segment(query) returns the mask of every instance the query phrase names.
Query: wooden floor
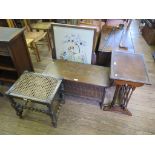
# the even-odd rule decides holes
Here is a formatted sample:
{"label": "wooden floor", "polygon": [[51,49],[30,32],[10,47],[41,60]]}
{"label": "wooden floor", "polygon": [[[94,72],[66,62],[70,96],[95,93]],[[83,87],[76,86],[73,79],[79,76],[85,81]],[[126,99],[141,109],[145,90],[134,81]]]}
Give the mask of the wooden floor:
{"label": "wooden floor", "polygon": [[[150,47],[144,40],[139,32],[137,25],[138,21],[134,20],[131,25],[130,31],[135,51],[138,53],[143,53],[145,57],[146,64],[148,69],[149,75],[152,85],[150,86],[144,86],[140,88],[136,89],[131,99],[128,107],[134,116],[128,116],[110,112],[106,112],[99,109],[98,103],[92,101],[70,96],[66,96],[66,104],[62,108],[58,120],[58,127],[56,128],[51,127],[50,121],[49,117],[43,114],[27,111],[25,111],[23,119],[19,119],[16,115],[14,110],[10,105],[7,99],[0,97],[0,123],[1,121],[0,130],[0,134],[49,134],[112,134],[155,134],[155,63],[152,57],[151,53],[155,50],[155,46]],[[46,47],[39,47],[42,48],[41,57],[42,62],[37,63],[33,54],[31,55],[36,72],[42,72],[51,60],[50,55]],[[106,103],[110,102],[113,96],[114,88],[110,88],[106,95]],[[6,91],[7,87],[2,87],[2,91]]]}

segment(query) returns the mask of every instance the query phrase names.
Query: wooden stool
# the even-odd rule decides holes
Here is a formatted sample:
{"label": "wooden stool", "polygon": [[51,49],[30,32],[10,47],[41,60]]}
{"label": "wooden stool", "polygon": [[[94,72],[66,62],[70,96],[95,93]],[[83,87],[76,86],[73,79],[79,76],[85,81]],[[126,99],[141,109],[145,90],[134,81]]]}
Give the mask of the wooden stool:
{"label": "wooden stool", "polygon": [[[36,73],[28,72],[24,72],[21,76],[14,84],[6,93],[11,103],[12,107],[16,110],[16,114],[21,118],[22,118],[22,113],[24,109],[26,109],[38,112],[44,113],[50,116],[52,121],[53,126],[56,127],[57,125],[57,115],[58,113],[62,102],[58,102],[60,103],[54,107],[53,101],[58,93],[60,100],[64,102],[63,88],[62,79],[55,78],[47,75]],[[47,111],[46,109],[36,108],[29,105],[30,103],[41,104],[46,106],[47,107]],[[21,100],[21,102],[19,103],[14,99],[18,99],[17,98]],[[24,101],[22,104],[22,100]]]}

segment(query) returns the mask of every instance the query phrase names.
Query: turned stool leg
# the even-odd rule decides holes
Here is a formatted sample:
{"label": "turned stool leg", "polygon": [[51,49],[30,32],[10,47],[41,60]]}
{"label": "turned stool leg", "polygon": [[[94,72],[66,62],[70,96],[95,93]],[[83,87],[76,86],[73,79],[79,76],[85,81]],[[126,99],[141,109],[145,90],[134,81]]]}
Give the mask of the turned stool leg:
{"label": "turned stool leg", "polygon": [[[48,104],[47,107],[48,107],[49,115],[51,119],[53,127],[55,127],[56,129],[57,125],[57,118],[55,112],[53,110],[52,105]],[[52,103],[51,102],[51,104],[52,104]]]}
{"label": "turned stool leg", "polygon": [[22,106],[21,106],[15,102],[13,98],[9,96],[10,97],[8,97],[11,103],[11,106],[15,109],[16,113],[16,115],[20,117],[21,119],[22,117],[23,110]]}
{"label": "turned stool leg", "polygon": [[20,117],[21,119],[22,117],[23,109],[19,104],[16,108],[16,115]]}
{"label": "turned stool leg", "polygon": [[60,91],[59,95],[60,99],[63,103],[64,105],[65,101],[64,88],[64,84],[62,83],[60,87]]}

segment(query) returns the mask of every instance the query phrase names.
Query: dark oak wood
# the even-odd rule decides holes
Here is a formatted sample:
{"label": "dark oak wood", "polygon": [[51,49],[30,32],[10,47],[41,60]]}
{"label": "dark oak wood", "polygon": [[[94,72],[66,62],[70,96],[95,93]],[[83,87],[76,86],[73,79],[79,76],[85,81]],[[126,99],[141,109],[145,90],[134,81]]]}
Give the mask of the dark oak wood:
{"label": "dark oak wood", "polygon": [[6,19],[0,19],[0,26],[4,27],[8,27],[8,24]]}
{"label": "dark oak wood", "polygon": [[110,68],[108,67],[97,66],[95,65],[84,64],[73,62],[61,60],[55,60],[45,68],[45,73],[49,73],[53,74],[57,76],[64,77],[64,79],[74,81],[76,81],[89,84],[100,86],[108,87],[110,83],[109,78],[110,72]]}
{"label": "dark oak wood", "polygon": [[0,80],[10,82],[14,82],[25,70],[32,71],[33,71],[33,67],[28,50],[25,39],[23,31],[25,29],[15,28],[0,27],[0,68]]}
{"label": "dark oak wood", "polygon": [[145,25],[143,29],[142,30],[142,34],[146,42],[150,45],[155,45],[155,28],[150,27],[146,25],[146,27]]}
{"label": "dark oak wood", "polygon": [[127,108],[127,106],[132,95],[132,94],[136,88],[136,87],[140,87],[144,85],[145,84],[150,84],[150,83],[147,71],[145,64],[143,55],[141,54],[136,54],[124,52],[118,52],[114,51],[113,53],[112,51],[111,70],[110,78],[114,80],[114,84],[116,85],[116,89],[114,95],[113,100],[110,105],[106,106],[103,107],[103,110],[107,110],[116,112],[120,112],[131,116],[132,115],[130,111]]}
{"label": "dark oak wood", "polygon": [[8,72],[7,70],[0,70],[0,81],[12,83],[14,83],[18,77],[18,76],[17,72],[11,72],[13,71],[9,72],[11,71]]}
{"label": "dark oak wood", "polygon": [[112,54],[111,67],[111,71],[110,78],[116,80],[121,80],[133,82],[140,83],[150,84],[148,75],[146,67],[144,60],[144,56],[141,54],[135,54],[124,52],[119,52],[113,51]]}
{"label": "dark oak wood", "polygon": [[104,67],[93,65],[84,64],[67,61],[61,60],[54,60],[53,63],[49,64],[45,70],[44,73],[46,73],[59,77],[63,77],[64,79],[64,89],[65,93],[78,96],[83,97],[90,99],[93,99],[99,101],[99,104],[102,105],[104,101],[105,89],[106,88],[110,86],[110,82],[109,77],[110,71],[108,67]]}
{"label": "dark oak wood", "polygon": [[16,71],[16,69],[13,63],[11,58],[10,57],[2,56],[0,54],[0,70],[5,70],[12,71]]}

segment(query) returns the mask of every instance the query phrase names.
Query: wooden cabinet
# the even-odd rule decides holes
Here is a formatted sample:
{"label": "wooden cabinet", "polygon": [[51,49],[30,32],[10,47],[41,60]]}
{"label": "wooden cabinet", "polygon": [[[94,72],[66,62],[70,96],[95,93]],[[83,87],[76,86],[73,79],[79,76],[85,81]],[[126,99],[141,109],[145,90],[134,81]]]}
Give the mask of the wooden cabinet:
{"label": "wooden cabinet", "polygon": [[24,31],[23,29],[15,28],[0,27],[0,81],[9,82],[13,83],[14,82],[15,82],[20,75],[26,70],[31,71],[33,71],[33,67],[28,50],[25,39],[24,35]]}
{"label": "wooden cabinet", "polygon": [[143,29],[142,30],[142,35],[147,43],[150,45],[155,45],[155,28],[152,28],[146,25],[146,27],[145,25]]}
{"label": "wooden cabinet", "polygon": [[6,19],[0,19],[0,26],[4,27],[8,27],[8,24]]}

